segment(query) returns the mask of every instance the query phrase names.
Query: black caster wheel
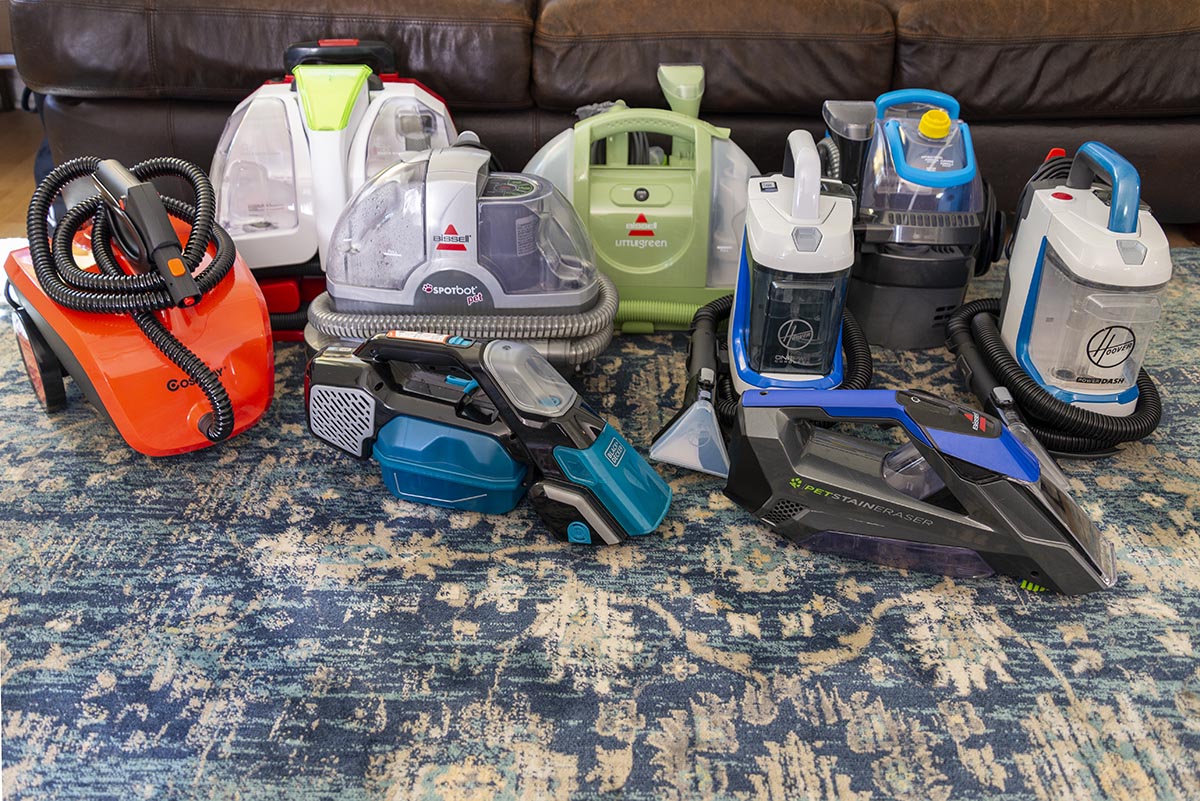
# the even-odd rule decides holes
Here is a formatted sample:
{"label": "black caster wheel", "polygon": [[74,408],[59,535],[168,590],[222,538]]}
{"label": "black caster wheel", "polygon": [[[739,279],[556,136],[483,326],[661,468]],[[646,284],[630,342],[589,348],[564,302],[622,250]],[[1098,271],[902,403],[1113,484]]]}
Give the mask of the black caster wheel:
{"label": "black caster wheel", "polygon": [[64,372],[61,364],[24,309],[15,307],[13,317],[13,324],[22,356],[31,385],[47,413],[57,412],[65,408],[67,402],[64,381]]}

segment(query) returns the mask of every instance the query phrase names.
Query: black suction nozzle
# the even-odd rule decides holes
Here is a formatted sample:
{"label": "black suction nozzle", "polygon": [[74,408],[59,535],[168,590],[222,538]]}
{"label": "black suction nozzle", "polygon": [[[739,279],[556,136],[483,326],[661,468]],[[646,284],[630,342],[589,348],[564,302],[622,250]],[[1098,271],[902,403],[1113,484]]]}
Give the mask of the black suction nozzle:
{"label": "black suction nozzle", "polygon": [[152,268],[157,271],[174,305],[181,308],[193,307],[203,296],[190,270],[182,259],[183,251],[162,199],[150,181],[141,181],[115,158],[100,161],[92,177],[110,214],[117,222],[115,234],[124,251],[145,270]]}

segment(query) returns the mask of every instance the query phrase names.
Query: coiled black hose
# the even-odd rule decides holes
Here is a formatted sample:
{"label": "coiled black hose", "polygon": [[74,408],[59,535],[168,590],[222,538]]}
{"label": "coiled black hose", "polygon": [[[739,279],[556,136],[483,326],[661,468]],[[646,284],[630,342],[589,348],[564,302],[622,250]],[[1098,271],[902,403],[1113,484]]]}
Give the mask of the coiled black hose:
{"label": "coiled black hose", "polygon": [[[844,309],[842,319],[842,345],[845,356],[843,380],[837,389],[864,389],[868,387],[873,375],[873,362],[869,344],[859,325],[849,310]],[[707,349],[712,351],[714,359],[717,345],[716,331],[721,321],[728,319],[732,310],[734,295],[725,295],[699,308],[693,317],[691,347],[693,351]],[[722,425],[732,425],[735,421],[740,399],[729,371],[716,369],[714,400],[713,404]],[[693,371],[698,361],[689,359],[689,372]]]}
{"label": "coiled black hose", "polygon": [[951,349],[961,357],[965,346],[976,346],[983,364],[971,364],[971,372],[986,370],[991,374],[971,381],[974,386],[1002,385],[1008,389],[1034,434],[1049,451],[1068,454],[1091,455],[1110,450],[1117,444],[1141,439],[1153,432],[1160,422],[1162,410],[1161,400],[1154,382],[1144,369],[1140,371],[1137,381],[1139,396],[1134,412],[1127,417],[1113,417],[1070,405],[1053,397],[1023,370],[1004,344],[996,320],[1001,310],[1000,298],[988,298],[965,304],[950,317],[947,323],[947,335]]}
{"label": "coiled black hose", "polygon": [[308,304],[304,304],[300,310],[294,312],[278,313],[274,313],[270,314],[270,324],[272,329],[278,331],[285,331],[302,330],[308,322]]}
{"label": "coiled black hose", "polygon": [[[60,191],[73,181],[95,174],[101,160],[96,157],[79,157],[56,167],[38,186],[28,207],[27,226],[31,258],[40,286],[53,301],[72,310],[103,314],[129,314],[150,342],[202,389],[212,411],[200,421],[200,430],[210,441],[219,442],[232,435],[234,424],[233,405],[217,374],[170,332],[153,313],[175,306],[161,276],[153,271],[135,275],[124,273],[112,251],[113,222],[100,196],[93,196],[68,209],[50,239],[47,216]],[[137,178],[146,181],[162,177],[179,177],[191,184],[196,201],[194,206],[170,197],[161,198],[168,213],[192,226],[181,259],[194,276],[201,295],[210,292],[232,269],[236,253],[232,239],[215,221],[215,194],[207,176],[199,167],[182,159],[163,157],[142,161],[130,170]],[[92,251],[100,274],[81,269],[75,261],[72,246],[75,235],[90,219],[92,226]],[[196,272],[210,242],[215,245],[216,255],[202,272]]]}

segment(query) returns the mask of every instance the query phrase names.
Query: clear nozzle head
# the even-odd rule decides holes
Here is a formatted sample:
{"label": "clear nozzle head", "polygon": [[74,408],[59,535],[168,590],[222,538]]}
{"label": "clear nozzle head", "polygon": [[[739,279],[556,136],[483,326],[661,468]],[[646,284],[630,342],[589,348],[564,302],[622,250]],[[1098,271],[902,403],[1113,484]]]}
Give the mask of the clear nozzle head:
{"label": "clear nozzle head", "polygon": [[843,101],[831,100],[824,102],[822,110],[823,119],[830,134],[850,141],[869,141],[873,135],[876,116],[875,102],[869,101]]}
{"label": "clear nozzle head", "polygon": [[657,73],[659,85],[672,110],[693,118],[698,118],[701,101],[705,90],[705,68],[699,64],[660,64]]}
{"label": "clear nozzle head", "polygon": [[715,408],[710,401],[702,398],[680,412],[664,429],[650,446],[649,455],[652,460],[724,478],[728,478],[730,462]]}

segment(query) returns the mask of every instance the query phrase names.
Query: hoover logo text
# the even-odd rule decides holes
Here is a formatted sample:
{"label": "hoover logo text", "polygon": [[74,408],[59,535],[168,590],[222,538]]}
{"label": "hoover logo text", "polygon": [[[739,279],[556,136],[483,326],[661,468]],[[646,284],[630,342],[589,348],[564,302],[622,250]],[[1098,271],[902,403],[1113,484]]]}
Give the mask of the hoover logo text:
{"label": "hoover logo text", "polygon": [[1128,327],[1116,325],[1103,328],[1094,334],[1088,342],[1086,351],[1089,360],[1098,367],[1105,368],[1115,367],[1127,360],[1132,353],[1136,344],[1136,338],[1134,332]]}

